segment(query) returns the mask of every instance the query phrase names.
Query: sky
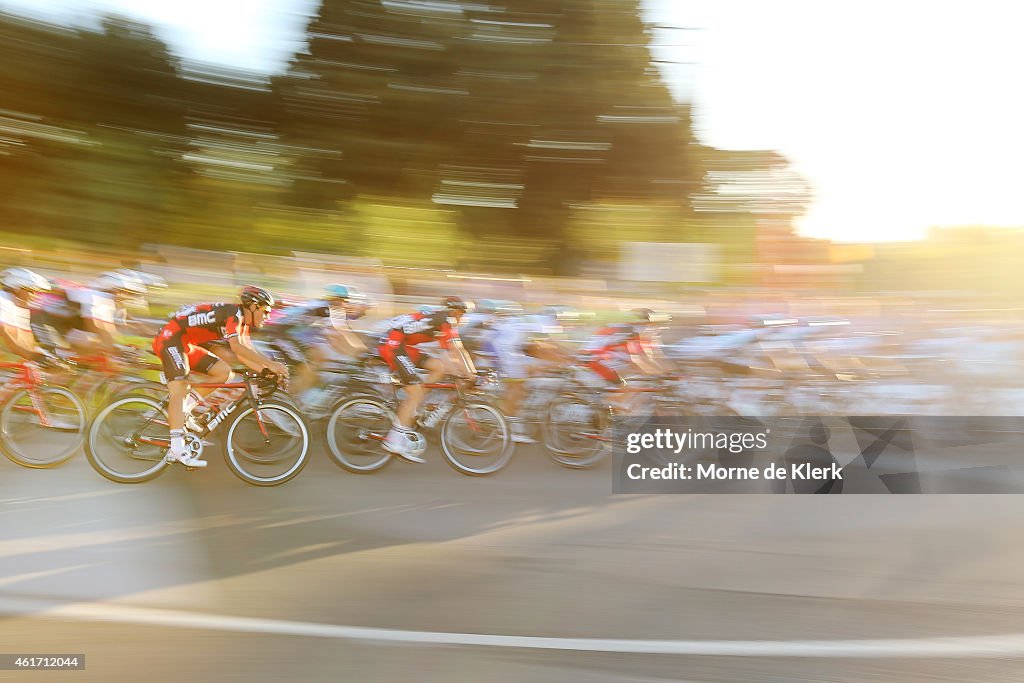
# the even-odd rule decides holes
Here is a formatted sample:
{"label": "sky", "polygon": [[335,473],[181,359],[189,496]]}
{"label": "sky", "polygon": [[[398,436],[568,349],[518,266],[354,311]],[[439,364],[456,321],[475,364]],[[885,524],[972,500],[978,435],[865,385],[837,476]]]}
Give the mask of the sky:
{"label": "sky", "polygon": [[[855,0],[646,0],[647,18],[655,23],[697,30],[657,30],[655,54],[675,95],[694,104],[699,137],[703,143],[726,149],[774,149],[786,156],[814,187],[815,201],[797,227],[802,234],[842,241],[887,241],[920,239],[933,226],[982,225],[1024,227],[1018,168],[1024,160],[1024,95],[1017,68],[1024,63],[1024,43],[1018,36],[1024,5],[1003,0]],[[87,23],[96,10],[114,10],[156,24],[160,34],[181,57],[270,72],[281,69],[301,42],[307,18],[320,4],[315,0],[0,0],[0,8],[65,22]]]}

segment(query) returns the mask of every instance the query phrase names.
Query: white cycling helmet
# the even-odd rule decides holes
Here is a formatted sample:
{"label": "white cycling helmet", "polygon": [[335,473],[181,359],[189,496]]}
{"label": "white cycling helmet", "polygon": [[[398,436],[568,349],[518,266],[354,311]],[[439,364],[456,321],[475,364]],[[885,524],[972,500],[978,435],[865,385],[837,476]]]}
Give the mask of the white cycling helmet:
{"label": "white cycling helmet", "polygon": [[45,292],[50,291],[51,287],[49,281],[44,277],[28,269],[19,267],[6,269],[0,276],[0,280],[4,288],[13,291],[19,289],[37,292]]}
{"label": "white cycling helmet", "polygon": [[167,288],[167,283],[163,278],[157,275],[136,270],[126,269],[119,269],[113,272],[137,279],[147,288]]}
{"label": "white cycling helmet", "polygon": [[115,293],[124,293],[138,295],[146,294],[146,285],[137,277],[133,274],[128,274],[124,272],[109,271],[101,274],[93,281],[91,285],[94,289],[106,292]]}

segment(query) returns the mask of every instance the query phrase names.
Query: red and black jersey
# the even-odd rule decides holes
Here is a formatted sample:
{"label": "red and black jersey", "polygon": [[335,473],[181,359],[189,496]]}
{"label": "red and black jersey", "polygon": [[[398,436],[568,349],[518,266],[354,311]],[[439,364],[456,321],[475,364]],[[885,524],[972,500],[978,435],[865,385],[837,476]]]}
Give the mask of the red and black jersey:
{"label": "red and black jersey", "polygon": [[381,339],[382,344],[398,341],[405,346],[413,346],[424,343],[438,342],[443,349],[451,349],[453,341],[460,338],[456,326],[448,316],[448,312],[443,310],[438,312],[426,313],[419,312],[400,316],[392,320],[390,329]]}
{"label": "red and black jersey", "polygon": [[200,345],[215,341],[226,340],[248,332],[248,327],[243,322],[243,313],[239,304],[219,303],[189,305],[176,311],[158,335],[157,339],[166,341],[173,338],[182,345]]}
{"label": "red and black jersey", "polygon": [[654,341],[636,326],[625,324],[614,324],[601,329],[589,340],[584,344],[581,350],[599,357],[628,356],[637,355],[654,345]]}

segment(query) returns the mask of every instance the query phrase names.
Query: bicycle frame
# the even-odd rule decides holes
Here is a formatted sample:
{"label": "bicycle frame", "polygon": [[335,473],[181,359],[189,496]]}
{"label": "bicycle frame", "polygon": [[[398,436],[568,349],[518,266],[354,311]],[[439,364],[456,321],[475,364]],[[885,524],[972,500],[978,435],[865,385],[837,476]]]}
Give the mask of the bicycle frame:
{"label": "bicycle frame", "polygon": [[[447,399],[452,405],[452,410],[457,410],[461,404],[465,404],[466,392],[461,383],[455,382],[438,382],[436,383],[425,383],[421,385],[424,389],[428,391],[436,389],[447,390],[457,392],[454,396]],[[401,387],[393,386],[394,392],[392,396],[386,400],[396,408],[399,402],[397,395],[397,391]],[[369,433],[366,438],[377,441],[384,442],[386,439],[386,434]],[[468,425],[475,431],[479,428],[469,411],[466,415]],[[422,410],[422,403],[418,410],[417,417]]]}
{"label": "bicycle frame", "polygon": [[[127,376],[120,365],[112,360],[108,354],[91,354],[87,355],[77,356],[72,359],[80,368],[86,370],[72,376],[66,387],[73,389],[84,399],[91,400],[95,398],[96,391],[106,383]],[[128,366],[139,371],[159,371],[162,367],[153,363],[129,363]]]}
{"label": "bicycle frame", "polygon": [[[609,395],[664,394],[670,390],[669,386],[663,384],[655,387],[641,387],[625,386],[595,391],[590,393],[600,393],[600,402],[588,399],[592,405],[599,405],[600,410],[612,413],[613,407],[607,399]],[[577,437],[607,443],[614,443],[613,437],[598,433],[582,431],[572,435]],[[672,404],[682,403],[671,400]]]}
{"label": "bicycle frame", "polygon": [[0,390],[0,406],[21,390],[27,390],[32,402],[32,407],[24,406],[15,406],[16,410],[34,413],[40,421],[41,426],[46,427],[52,426],[45,409],[45,405],[38,394],[38,387],[43,383],[43,379],[36,368],[27,361],[20,361],[16,362],[0,362],[0,369],[18,369],[19,373]]}
{"label": "bicycle frame", "polygon": [[[221,406],[217,413],[203,427],[203,431],[195,435],[201,439],[211,434],[242,404],[247,402],[255,408],[262,405],[264,396],[257,391],[256,387],[259,383],[259,377],[246,377],[243,381],[230,383],[191,383],[193,388],[232,389],[245,389],[244,393],[237,398]],[[149,424],[167,424],[157,414],[149,418],[131,437],[138,442],[161,447],[169,447],[171,440],[143,436],[139,433]],[[257,409],[255,413],[259,428],[264,438],[269,438],[264,421]],[[170,399],[166,398],[161,404],[161,409],[165,411]],[[268,396],[276,391],[276,382],[273,388]]]}

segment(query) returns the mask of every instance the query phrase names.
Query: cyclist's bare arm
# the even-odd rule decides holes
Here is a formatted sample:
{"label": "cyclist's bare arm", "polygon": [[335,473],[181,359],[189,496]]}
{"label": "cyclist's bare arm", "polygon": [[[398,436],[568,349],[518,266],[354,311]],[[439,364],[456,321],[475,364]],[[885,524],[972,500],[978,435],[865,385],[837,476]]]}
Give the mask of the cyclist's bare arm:
{"label": "cyclist's bare arm", "polygon": [[247,344],[240,336],[231,337],[228,341],[229,348],[235,355],[240,362],[255,371],[269,370],[275,374],[285,376],[288,374],[286,366],[267,358]]}
{"label": "cyclist's bare arm", "polygon": [[159,331],[161,326],[158,324],[148,323],[125,316],[122,320],[117,321],[118,326],[122,329],[124,334],[147,337],[154,337]]}
{"label": "cyclist's bare arm", "polygon": [[456,338],[451,341],[450,357],[451,362],[461,373],[465,373],[465,377],[473,377],[476,373],[476,368],[469,354],[465,349],[461,339]]}
{"label": "cyclist's bare arm", "polygon": [[36,346],[34,335],[30,331],[6,326],[0,326],[0,337],[9,350],[17,355],[30,360],[39,356],[43,351]]}
{"label": "cyclist's bare arm", "polygon": [[360,337],[352,331],[335,328],[334,333],[330,335],[330,341],[331,345],[337,352],[350,357],[359,357],[367,353],[368,349]]}
{"label": "cyclist's bare arm", "polygon": [[117,330],[115,325],[106,321],[90,318],[86,318],[85,321],[88,331],[96,335],[99,339],[100,345],[104,348],[111,349],[116,343],[116,338]]}
{"label": "cyclist's bare arm", "polygon": [[640,370],[643,374],[651,376],[652,375],[665,374],[656,362],[645,353],[630,354],[630,362]]}
{"label": "cyclist's bare arm", "polygon": [[674,372],[671,361],[667,358],[658,346],[652,346],[644,349],[647,360],[656,370],[656,374],[671,374]]}

